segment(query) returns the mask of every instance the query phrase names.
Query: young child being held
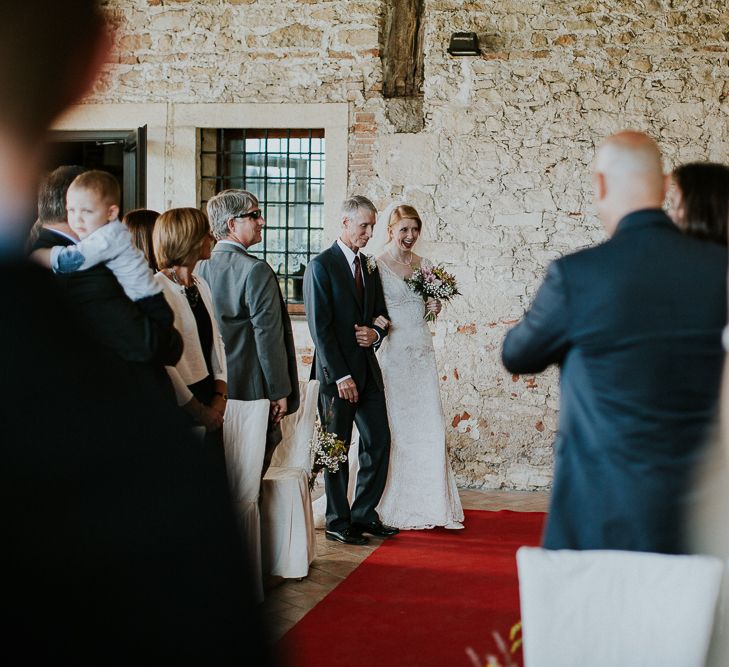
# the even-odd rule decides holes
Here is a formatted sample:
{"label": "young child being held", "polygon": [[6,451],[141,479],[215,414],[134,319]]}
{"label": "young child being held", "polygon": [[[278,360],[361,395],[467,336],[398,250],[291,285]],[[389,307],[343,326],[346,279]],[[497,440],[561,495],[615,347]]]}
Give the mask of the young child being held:
{"label": "young child being held", "polygon": [[47,251],[35,251],[34,257],[57,273],[62,274],[85,270],[104,262],[115,276],[129,298],[135,302],[163,291],[161,285],[155,280],[142,252],[133,245],[129,231],[118,219],[120,190],[117,180],[109,173],[98,169],[80,173],[70,185],[67,192],[67,223],[80,239],[77,244],[68,246],[56,246]]}

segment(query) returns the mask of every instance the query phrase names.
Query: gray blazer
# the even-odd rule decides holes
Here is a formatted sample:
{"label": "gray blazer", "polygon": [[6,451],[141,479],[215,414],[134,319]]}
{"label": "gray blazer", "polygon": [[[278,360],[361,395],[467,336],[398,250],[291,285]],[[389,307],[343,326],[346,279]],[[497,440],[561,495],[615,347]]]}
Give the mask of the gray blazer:
{"label": "gray blazer", "polygon": [[288,398],[288,413],[296,412],[299,404],[299,390],[295,348],[290,319],[274,272],[268,263],[249,254],[239,246],[220,242],[214,248],[210,259],[199,263],[198,272],[209,284],[212,292],[216,318],[225,344],[228,376],[228,393],[231,399],[245,400],[272,399]]}

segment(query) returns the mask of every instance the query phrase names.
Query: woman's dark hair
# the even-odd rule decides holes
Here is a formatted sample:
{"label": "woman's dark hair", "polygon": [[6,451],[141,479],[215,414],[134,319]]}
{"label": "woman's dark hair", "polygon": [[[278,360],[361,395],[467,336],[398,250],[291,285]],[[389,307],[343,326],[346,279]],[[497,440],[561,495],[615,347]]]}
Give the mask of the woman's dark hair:
{"label": "woman's dark hair", "polygon": [[146,209],[135,209],[127,213],[124,217],[122,221],[127,227],[131,234],[133,244],[143,252],[151,269],[156,272],[159,270],[157,264],[152,241],[154,225],[159,215],[157,211]]}
{"label": "woman's dark hair", "polygon": [[678,166],[673,173],[673,179],[681,194],[681,204],[677,224],[688,235],[726,245],[727,241],[727,228],[729,224],[729,167],[721,164],[705,162],[701,163],[697,162]]}

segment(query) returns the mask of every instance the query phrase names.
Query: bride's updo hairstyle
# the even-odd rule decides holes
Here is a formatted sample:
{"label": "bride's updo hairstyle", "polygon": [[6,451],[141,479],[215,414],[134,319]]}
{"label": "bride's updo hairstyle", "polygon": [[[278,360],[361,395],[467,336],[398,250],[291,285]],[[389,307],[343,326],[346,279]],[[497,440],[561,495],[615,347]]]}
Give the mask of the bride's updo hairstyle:
{"label": "bride's updo hairstyle", "polygon": [[392,210],[388,223],[388,241],[392,241],[392,228],[401,221],[405,219],[415,220],[417,223],[418,231],[420,232],[422,228],[422,221],[416,209],[409,205],[404,204],[396,207]]}

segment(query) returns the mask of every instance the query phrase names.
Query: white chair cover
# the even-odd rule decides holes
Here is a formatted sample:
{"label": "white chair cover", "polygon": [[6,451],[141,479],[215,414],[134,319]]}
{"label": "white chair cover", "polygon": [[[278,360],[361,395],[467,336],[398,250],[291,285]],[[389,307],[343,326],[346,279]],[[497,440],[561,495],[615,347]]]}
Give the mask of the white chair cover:
{"label": "white chair cover", "polygon": [[[687,518],[685,524],[688,534],[692,553],[705,554],[718,557],[729,566],[729,525],[727,521],[727,507],[729,507],[729,463],[724,445],[719,433],[715,431],[707,440],[707,446],[698,469],[691,494],[687,498]],[[713,635],[707,661],[707,667],[727,667],[729,663],[729,568],[723,578]]]}
{"label": "white chair cover", "polygon": [[247,548],[252,578],[255,583],[255,592],[259,602],[263,600],[262,566],[261,561],[261,524],[259,506],[260,483],[265,451],[266,435],[269,416],[270,402],[266,399],[253,401],[228,400],[223,430],[226,462],[230,492],[242,537]]}
{"label": "white chair cover", "polygon": [[265,573],[286,578],[301,578],[307,576],[309,567],[316,554],[316,542],[308,481],[311,467],[310,444],[314,431],[318,397],[319,381],[300,382],[301,402],[298,412],[283,419],[282,424],[283,439],[274,452],[271,465],[264,478],[261,496],[263,569]]}
{"label": "white chair cover", "polygon": [[617,665],[674,667],[699,667],[705,664],[723,567],[719,559],[706,556],[683,556],[617,551],[553,551],[522,546],[517,552],[525,667],[613,667]]}

